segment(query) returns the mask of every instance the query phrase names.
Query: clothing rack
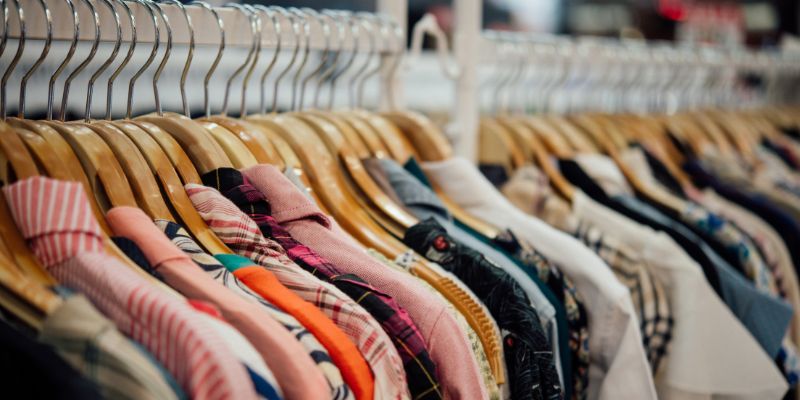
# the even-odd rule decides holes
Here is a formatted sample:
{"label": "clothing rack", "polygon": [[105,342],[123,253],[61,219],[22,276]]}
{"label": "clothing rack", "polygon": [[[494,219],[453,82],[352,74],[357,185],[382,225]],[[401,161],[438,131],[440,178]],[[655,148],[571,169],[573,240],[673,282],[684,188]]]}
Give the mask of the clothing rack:
{"label": "clothing rack", "polygon": [[[800,77],[800,66],[797,55],[769,51],[676,45],[659,42],[646,43],[632,40],[623,41],[610,39],[574,39],[551,35],[484,31],[482,27],[482,10],[479,2],[468,0],[455,0],[454,5],[454,30],[452,38],[453,65],[445,66],[460,72],[453,78],[455,95],[447,132],[453,142],[455,154],[474,160],[477,153],[478,122],[480,118],[481,102],[480,66],[504,60],[498,56],[507,56],[525,46],[532,51],[523,54],[529,64],[546,59],[551,66],[556,58],[567,64],[592,52],[591,57],[583,62],[590,68],[597,66],[600,61],[596,56],[603,52],[607,64],[626,62],[643,64],[659,62],[662,69],[698,70],[697,78],[717,79],[724,72],[728,85],[718,84],[731,90],[731,79],[736,79],[738,73],[746,73],[764,78],[766,90],[757,96],[722,99],[709,97],[689,103],[676,104],[663,101],[658,107],[653,106],[648,110],[671,112],[677,108],[723,105],[737,108],[758,104],[785,104],[797,99],[797,84]],[[656,79],[667,79],[669,74],[662,74]],[[606,109],[597,111],[613,111]]]}
{"label": "clothing rack", "polygon": [[[358,13],[366,18],[358,22],[351,18],[349,26],[336,26],[332,16],[348,16],[349,12],[330,10],[315,12],[311,10],[261,8],[260,46],[262,50],[275,50],[279,46],[278,34],[280,30],[280,48],[285,51],[298,47],[306,51],[305,43],[298,43],[299,32],[307,35],[308,50],[315,51],[372,53],[391,58],[405,51],[405,31],[403,27],[407,12],[407,2],[403,0],[380,0],[376,13]],[[193,2],[180,7],[173,2],[165,1],[158,3],[169,23],[172,33],[172,43],[178,49],[190,44],[187,19],[192,22],[196,59],[213,59],[220,42],[220,32],[217,26],[217,15],[224,26],[225,34],[225,46],[228,51],[243,53],[254,44],[248,15],[239,7],[212,7],[215,14]],[[8,30],[8,49],[14,49],[21,34],[17,5],[21,5],[24,12],[25,38],[31,41],[42,41],[48,39],[48,23],[41,1],[32,0],[4,1]],[[98,17],[100,42],[106,45],[117,41],[117,18],[123,45],[130,44],[132,32],[128,16],[118,0],[110,1],[91,0]],[[49,33],[54,49],[66,48],[75,35],[69,1],[46,1],[52,27]],[[137,46],[146,47],[153,44],[155,33],[151,16],[142,2],[126,0],[136,26]],[[85,43],[95,41],[94,17],[85,0],[72,0],[79,22],[79,41]],[[381,72],[379,103],[385,110],[391,105],[401,105],[399,97],[392,97],[395,92],[387,88],[398,86],[391,72],[392,62],[386,62]],[[61,61],[58,56],[49,56],[41,65],[41,70],[54,70]],[[38,51],[25,51],[20,65],[34,62],[39,56]],[[34,92],[46,86],[46,79],[31,81],[28,91]],[[160,26],[160,40],[163,47],[167,40],[167,32],[160,17],[156,14]],[[223,60],[217,73],[225,74],[227,60]],[[15,90],[9,90],[9,103],[15,104]],[[4,61],[12,59],[13,51],[5,51]],[[170,103],[170,95],[166,92],[163,101]],[[324,27],[321,18],[327,18],[328,28]],[[371,26],[364,26],[363,20],[371,21]],[[116,16],[109,8],[110,3],[115,8]],[[165,74],[176,72],[166,69]],[[221,83],[212,81],[212,85]],[[92,60],[99,65],[100,61]]]}

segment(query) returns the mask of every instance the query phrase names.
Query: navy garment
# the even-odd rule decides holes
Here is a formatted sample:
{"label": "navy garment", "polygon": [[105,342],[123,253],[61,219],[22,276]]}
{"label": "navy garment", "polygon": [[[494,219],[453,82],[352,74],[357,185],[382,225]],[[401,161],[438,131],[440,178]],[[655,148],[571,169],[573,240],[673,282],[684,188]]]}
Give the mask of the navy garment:
{"label": "navy garment", "polygon": [[561,161],[562,169],[569,180],[583,189],[598,202],[613,205],[613,209],[640,223],[665,232],[669,235],[697,261],[695,253],[703,257],[703,261],[715,272],[719,289],[718,293],[729,308],[756,339],[770,357],[775,358],[779,351],[793,313],[791,306],[787,303],[768,294],[758,291],[753,284],[742,276],[704,241],[691,230],[650,205],[630,196],[620,196],[610,197],[586,175],[577,163]]}
{"label": "navy garment", "polygon": [[432,217],[409,228],[404,235],[403,242],[411,248],[455,275],[475,293],[486,306],[504,333],[503,342],[512,398],[517,399],[544,400],[558,400],[564,398],[554,363],[552,348],[546,337],[537,315],[527,295],[512,277],[481,254],[455,241]]}
{"label": "navy garment", "polygon": [[570,182],[578,187],[594,200],[603,205],[641,224],[646,225],[665,232],[670,236],[702,267],[705,277],[717,294],[721,293],[718,273],[708,254],[714,252],[697,237],[696,241],[691,239],[696,238],[691,231],[685,228],[681,229],[681,225],[674,226],[660,226],[623,206],[607,195],[603,189],[575,162],[571,160],[559,160],[559,166],[562,173]]}
{"label": "navy garment", "polygon": [[683,166],[692,179],[695,185],[701,188],[709,187],[725,198],[749,210],[770,224],[780,236],[786,244],[791,256],[796,271],[800,272],[800,224],[789,214],[773,204],[763,195],[748,192],[743,188],[727,184],[718,179],[710,173],[696,160],[689,160]]}
{"label": "navy garment", "polygon": [[102,399],[99,388],[92,382],[86,379],[76,370],[59,356],[50,346],[39,343],[19,332],[4,321],[0,319],[0,353],[2,357],[0,364],[0,385],[3,389],[3,396],[10,399],[87,399]]}

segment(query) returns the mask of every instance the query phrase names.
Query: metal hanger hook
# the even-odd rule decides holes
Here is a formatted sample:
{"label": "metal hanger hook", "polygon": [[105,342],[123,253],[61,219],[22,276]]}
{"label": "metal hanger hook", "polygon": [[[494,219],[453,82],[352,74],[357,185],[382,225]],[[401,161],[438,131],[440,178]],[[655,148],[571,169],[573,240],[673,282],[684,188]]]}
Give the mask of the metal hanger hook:
{"label": "metal hanger hook", "polygon": [[122,6],[125,9],[131,29],[131,41],[126,56],[114,72],[109,77],[107,85],[107,94],[105,120],[111,120],[111,113],[113,89],[113,83],[129,62],[133,55],[136,47],[137,41],[136,23],[135,18],[130,8],[124,0],[117,0]]}
{"label": "metal hanger hook", "polygon": [[[359,13],[354,16],[359,22],[363,30],[362,31],[368,40],[368,48],[364,62],[355,71],[348,84],[348,97],[350,108],[355,108],[357,97],[356,93],[358,80],[366,71],[373,57],[376,53],[376,40],[374,34],[374,25],[371,20],[375,19],[374,14],[368,13]],[[354,43],[354,52],[358,53],[358,39]]]}
{"label": "metal hanger hook", "polygon": [[[186,94],[186,81],[191,65],[195,48],[195,38],[194,27],[191,18],[184,5],[180,2],[176,0],[160,0],[168,2],[176,6],[180,9],[186,23],[189,39],[189,44],[187,53],[187,57],[182,70],[180,82],[180,89],[183,112],[186,117],[191,117],[190,110]],[[171,39],[168,42],[167,52],[171,50]],[[168,26],[168,34],[171,38],[171,28]],[[157,75],[160,75],[162,67],[160,65]],[[161,110],[159,106],[159,115],[161,114]],[[169,21],[165,20],[168,25],[169,25]],[[164,63],[166,62],[166,57]]]}
{"label": "metal hanger hook", "polygon": [[204,79],[204,108],[205,116],[209,117],[211,113],[210,109],[209,92],[209,83],[220,61],[226,46],[225,37],[225,29],[223,21],[216,9],[208,5],[208,3],[201,1],[194,1],[188,4],[191,5],[200,6],[211,13],[216,21],[220,36],[220,42],[216,56]]}
{"label": "metal hanger hook", "polygon": [[330,10],[323,10],[323,14],[331,18],[335,22],[339,36],[339,48],[335,50],[334,56],[330,61],[330,66],[326,68],[323,72],[318,75],[317,83],[314,96],[314,108],[319,108],[319,102],[321,90],[324,82],[330,78],[335,71],[342,53],[343,44],[346,37],[346,32],[347,24],[342,20],[346,19],[338,12]]}
{"label": "metal hanger hook", "polygon": [[44,0],[38,0],[44,12],[47,29],[46,40],[42,51],[39,57],[28,70],[23,77],[20,84],[19,107],[18,114],[19,118],[24,118],[26,100],[26,90],[28,81],[33,74],[43,62],[46,58],[51,47],[52,39],[52,17],[49,8]]}
{"label": "metal hanger hook", "polygon": [[275,48],[271,59],[260,78],[259,89],[260,98],[259,109],[261,114],[265,114],[267,109],[266,104],[266,78],[275,66],[282,47],[281,24],[278,18],[278,12],[272,7],[269,8],[262,5],[255,5],[254,7],[259,11],[265,13],[271,21],[276,41],[276,48]]}
{"label": "metal hanger hook", "polygon": [[334,101],[336,85],[339,79],[353,64],[358,53],[357,52],[360,34],[360,30],[357,19],[350,12],[341,12],[340,14],[347,20],[350,27],[351,34],[353,41],[353,48],[351,52],[351,56],[349,58],[339,71],[336,71],[330,79],[330,88],[327,108],[328,110],[332,109]]}
{"label": "metal hanger hook", "polygon": [[258,29],[254,10],[248,8],[236,3],[229,3],[224,6],[228,8],[235,8],[245,16],[248,20],[250,25],[251,39],[251,44],[246,58],[243,63],[239,66],[227,80],[223,102],[222,113],[224,116],[228,114],[228,109],[230,90],[233,81],[244,69],[250,62],[253,56],[255,49],[252,43],[255,43],[257,39],[257,31]]}
{"label": "metal hanger hook", "polygon": [[[119,14],[111,1],[112,0],[101,0],[106,4],[114,18],[116,30],[116,41],[110,55],[106,60],[90,78],[87,87],[87,93],[86,104],[84,114],[84,118],[87,123],[91,118],[91,110],[93,89],[96,81],[99,77],[111,64],[115,59],[121,46],[122,38],[122,33]],[[96,40],[100,40],[99,34]]]}
{"label": "metal hanger hook", "polygon": [[[320,61],[317,67],[312,70],[302,81],[299,94],[299,109],[303,111],[304,107],[305,90],[309,81],[320,74],[330,58],[331,38],[332,36],[330,26],[331,22],[336,23],[336,20],[327,13],[318,13],[315,11],[311,10],[319,22],[322,29],[325,42]],[[341,41],[344,31],[343,26],[340,26],[338,32],[339,36],[337,40]]]}
{"label": "metal hanger hook", "polygon": [[126,115],[126,119],[130,119],[132,114],[132,103],[134,96],[134,89],[135,83],[138,79],[154,61],[160,45],[160,30],[157,16],[156,16],[152,6],[143,0],[134,0],[144,8],[149,14],[153,22],[154,38],[153,45],[151,49],[151,52],[148,58],[142,66],[130,79],[128,87],[128,98]]}
{"label": "metal hanger hook", "polygon": [[290,71],[296,60],[303,39],[297,14],[290,13],[285,9],[277,7],[278,12],[284,15],[291,23],[292,29],[295,39],[295,44],[289,64],[280,72],[276,78],[274,83],[272,104],[271,111],[274,114],[277,110],[277,101],[279,84],[283,77]]}
{"label": "metal hanger hook", "polygon": [[96,6],[89,0],[83,0],[89,8],[93,16],[94,29],[95,35],[89,55],[68,76],[65,81],[62,96],[60,119],[62,122],[66,118],[69,93],[72,81],[86,68],[96,55],[100,40],[100,18]]}

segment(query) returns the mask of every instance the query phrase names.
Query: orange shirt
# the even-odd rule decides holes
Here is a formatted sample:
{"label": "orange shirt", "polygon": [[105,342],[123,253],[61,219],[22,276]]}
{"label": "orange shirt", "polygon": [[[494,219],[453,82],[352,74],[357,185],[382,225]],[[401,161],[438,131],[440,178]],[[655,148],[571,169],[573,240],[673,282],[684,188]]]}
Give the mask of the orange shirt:
{"label": "orange shirt", "polygon": [[357,399],[372,400],[374,392],[374,379],[371,371],[367,363],[356,346],[341,329],[314,305],[304,300],[281,283],[273,273],[261,266],[257,266],[247,258],[235,255],[217,255],[218,260],[242,282],[255,292],[297,319],[307,330],[311,332],[328,351],[330,356],[334,363],[340,370],[345,381],[354,393]]}

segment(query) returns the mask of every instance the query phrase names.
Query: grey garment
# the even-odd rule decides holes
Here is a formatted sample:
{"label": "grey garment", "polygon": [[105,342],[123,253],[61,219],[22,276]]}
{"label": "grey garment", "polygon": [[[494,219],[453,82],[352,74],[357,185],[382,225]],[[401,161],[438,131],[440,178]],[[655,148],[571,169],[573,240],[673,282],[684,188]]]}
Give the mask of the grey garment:
{"label": "grey garment", "polygon": [[185,394],[178,388],[174,389],[169,385],[169,381],[155,363],[131,341],[120,332],[113,323],[102,315],[84,296],[76,294],[66,298],[62,305],[46,318],[39,336],[39,341],[52,346],[60,356],[100,388],[103,397],[113,399],[172,399],[185,398]]}
{"label": "grey garment", "polygon": [[630,210],[656,223],[669,227],[700,246],[713,265],[719,276],[720,294],[723,300],[737,318],[757,340],[767,354],[774,358],[777,355],[787,331],[793,312],[791,305],[780,299],[769,294],[757,290],[755,286],[738,272],[725,260],[715,252],[700,238],[687,228],[655,208],[635,198],[628,196],[617,196],[613,198]]}
{"label": "grey garment", "polygon": [[[558,337],[555,307],[550,302],[538,286],[514,261],[485,243],[479,240],[454,224],[452,216],[438,197],[426,186],[392,159],[380,159],[381,165],[394,191],[405,207],[420,219],[434,218],[454,239],[479,252],[515,279],[529,297],[553,347],[557,371],[561,374],[561,361],[558,346]],[[563,385],[563,377],[560,377]]]}
{"label": "grey garment", "polygon": [[302,170],[294,168],[287,168],[284,172],[284,176],[307,197],[311,201],[316,204],[316,202],[310,193],[311,189],[305,185],[301,179],[300,180],[300,175],[304,173]]}

